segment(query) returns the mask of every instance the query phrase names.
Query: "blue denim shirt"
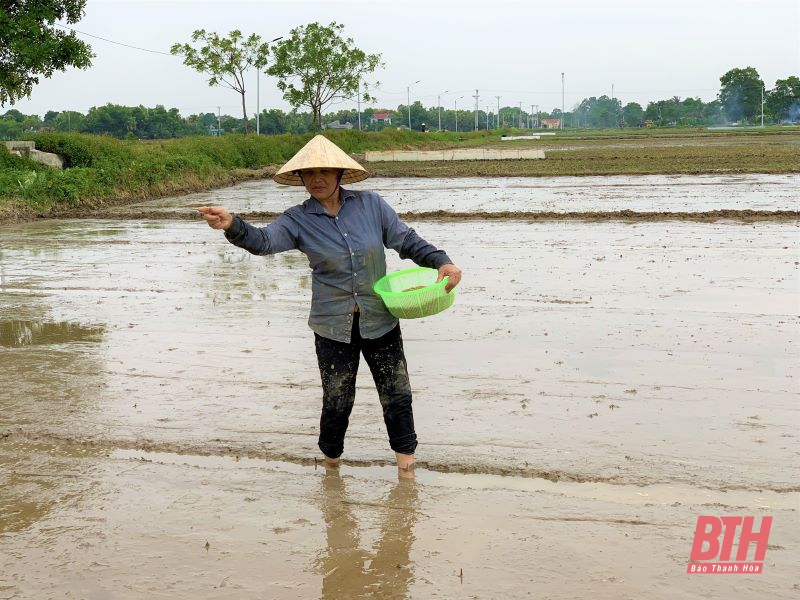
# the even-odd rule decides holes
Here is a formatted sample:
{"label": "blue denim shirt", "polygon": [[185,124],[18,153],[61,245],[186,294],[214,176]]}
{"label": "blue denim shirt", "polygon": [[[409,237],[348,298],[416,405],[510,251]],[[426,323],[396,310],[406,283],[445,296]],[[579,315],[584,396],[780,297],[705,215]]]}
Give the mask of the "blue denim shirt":
{"label": "blue denim shirt", "polygon": [[436,269],[451,261],[445,252],[428,243],[400,219],[396,213],[381,196],[373,192],[340,189],[341,206],[336,216],[330,215],[313,196],[301,204],[288,209],[272,223],[259,228],[236,216],[224,236],[233,244],[257,255],[266,255],[297,249],[307,256],[312,273],[312,302],[309,321],[310,328],[320,336],[349,344],[355,306],[360,308],[359,326],[361,337],[375,339],[395,328],[398,320],[390,314],[372,288],[374,283],[386,274],[385,248],[395,249],[403,259],[409,258],[419,265]]}

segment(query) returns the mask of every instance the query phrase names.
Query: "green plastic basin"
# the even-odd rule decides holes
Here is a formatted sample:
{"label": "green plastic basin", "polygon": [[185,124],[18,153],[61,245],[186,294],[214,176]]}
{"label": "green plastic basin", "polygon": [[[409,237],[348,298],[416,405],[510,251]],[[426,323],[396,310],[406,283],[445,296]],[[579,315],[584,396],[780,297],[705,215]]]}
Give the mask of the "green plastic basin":
{"label": "green plastic basin", "polygon": [[443,311],[450,307],[455,299],[455,288],[449,293],[445,293],[445,287],[448,281],[447,277],[437,284],[438,271],[431,268],[417,267],[399,271],[385,275],[374,284],[373,289],[381,298],[389,311],[394,317],[406,319],[419,318],[433,315]]}

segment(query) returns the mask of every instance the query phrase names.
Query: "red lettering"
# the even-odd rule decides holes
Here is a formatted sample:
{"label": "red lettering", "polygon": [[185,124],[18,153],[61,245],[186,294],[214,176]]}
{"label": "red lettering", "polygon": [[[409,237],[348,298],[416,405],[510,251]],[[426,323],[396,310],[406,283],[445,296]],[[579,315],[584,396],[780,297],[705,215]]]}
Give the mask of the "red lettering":
{"label": "red lettering", "polygon": [[744,518],[737,554],[737,561],[745,561],[748,551],[750,542],[756,542],[756,549],[753,561],[763,561],[765,556],[772,520],[772,516],[766,516],[762,517],[760,532],[753,532],[754,517],[749,516]]}
{"label": "red lettering", "polygon": [[[718,555],[720,547],[718,538],[723,528],[722,522],[718,517],[712,516],[699,516],[697,520],[694,539],[689,560],[696,561],[702,561],[714,559]],[[702,549],[704,541],[709,543],[709,547],[705,552]],[[765,528],[762,521],[762,529]],[[706,530],[709,525],[710,529]]]}
{"label": "red lettering", "polygon": [[728,562],[730,559],[732,547],[737,528],[742,522],[742,517],[724,516],[720,518],[724,525],[724,534],[720,552],[719,560],[722,562]]}

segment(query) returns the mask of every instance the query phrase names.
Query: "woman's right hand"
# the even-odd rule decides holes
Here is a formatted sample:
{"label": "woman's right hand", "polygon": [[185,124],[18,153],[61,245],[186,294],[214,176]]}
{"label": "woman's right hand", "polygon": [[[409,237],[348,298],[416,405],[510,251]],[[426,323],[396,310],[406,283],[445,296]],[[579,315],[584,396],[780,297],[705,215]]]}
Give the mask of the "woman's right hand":
{"label": "woman's right hand", "polygon": [[233,221],[232,215],[223,207],[202,206],[195,209],[203,215],[203,217],[212,229],[218,229],[227,230],[231,225]]}

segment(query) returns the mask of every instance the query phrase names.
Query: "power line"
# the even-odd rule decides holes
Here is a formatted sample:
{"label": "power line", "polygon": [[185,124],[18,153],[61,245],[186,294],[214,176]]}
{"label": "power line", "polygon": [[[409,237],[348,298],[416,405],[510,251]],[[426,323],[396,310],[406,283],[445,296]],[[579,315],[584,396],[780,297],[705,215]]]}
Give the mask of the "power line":
{"label": "power line", "polygon": [[131,45],[119,42],[98,36],[84,32],[54,22],[55,26],[83,35],[110,43],[122,46],[129,48],[147,52],[169,56],[173,56],[172,54],[159,51],[152,50]]}

